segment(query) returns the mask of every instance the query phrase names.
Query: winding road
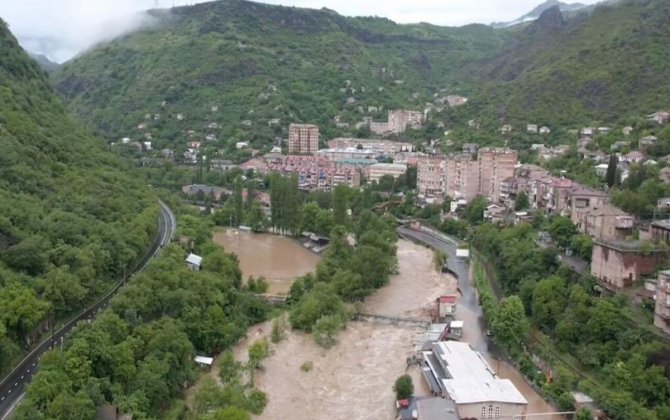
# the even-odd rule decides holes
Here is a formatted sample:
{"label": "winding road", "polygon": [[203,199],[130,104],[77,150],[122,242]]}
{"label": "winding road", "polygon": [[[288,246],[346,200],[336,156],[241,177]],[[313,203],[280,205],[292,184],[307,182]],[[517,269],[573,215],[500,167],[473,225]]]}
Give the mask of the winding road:
{"label": "winding road", "polygon": [[163,202],[159,200],[160,211],[158,223],[158,232],[152,245],[144,256],[127,275],[93,305],[84,310],[53,332],[53,336],[49,335],[38,345],[0,382],[0,420],[6,420],[23,398],[26,386],[38,368],[41,356],[53,346],[61,344],[64,338],[80,320],[92,320],[97,314],[105,309],[112,297],[118,294],[119,289],[125,285],[127,279],[133,274],[144,270],[152,258],[156,256],[161,249],[170,242],[176,230],[176,218],[171,209]]}
{"label": "winding road", "polygon": [[472,322],[467,325],[467,340],[475,350],[483,354],[488,354],[489,350],[484,317],[481,308],[478,303],[472,280],[470,275],[469,260],[456,257],[456,252],[458,245],[454,240],[442,234],[423,228],[416,229],[402,226],[395,230],[400,236],[413,241],[418,242],[448,254],[447,267],[456,275],[461,296],[458,303],[459,311],[464,310],[470,313],[472,318],[476,322]]}

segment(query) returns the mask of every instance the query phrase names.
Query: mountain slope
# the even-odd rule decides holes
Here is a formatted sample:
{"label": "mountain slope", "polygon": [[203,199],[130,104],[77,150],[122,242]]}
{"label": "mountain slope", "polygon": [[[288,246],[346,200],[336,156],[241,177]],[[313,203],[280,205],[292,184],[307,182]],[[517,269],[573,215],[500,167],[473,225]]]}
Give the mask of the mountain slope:
{"label": "mountain slope", "polygon": [[488,109],[488,113],[512,121],[525,121],[532,119],[565,124],[580,122],[588,123],[594,120],[608,122],[652,112],[668,106],[670,91],[670,49],[666,48],[670,40],[670,2],[645,0],[628,1],[615,6],[597,6],[589,17],[564,20],[557,8],[547,9],[537,21],[520,31],[506,49],[472,69],[481,77],[484,89],[474,102]]}
{"label": "mountain slope", "polygon": [[[253,146],[267,144],[278,133],[267,125],[269,119],[318,123],[327,135],[334,132],[333,118],[337,115],[352,126],[364,116],[356,108],[363,106],[366,115],[384,119],[388,108],[410,107],[421,109],[441,87],[456,93],[462,85],[464,63],[480,59],[498,49],[507,35],[480,24],[461,28],[443,28],[430,25],[399,25],[382,18],[348,18],[326,9],[314,10],[266,5],[237,0],[226,0],[173,9],[164,13],[154,12],[158,25],[98,48],[64,65],[53,77],[54,84],[74,112],[112,141],[127,136],[136,139],[142,134],[135,127],[150,113],[152,121],[146,121],[159,145],[170,144],[172,140],[183,137],[182,130],[194,129],[201,138],[209,122],[222,124],[218,138],[252,141]],[[371,107],[384,107],[383,111],[367,111]],[[212,113],[211,106],[218,106],[218,112]],[[240,124],[250,119],[251,127]],[[160,114],[159,120],[153,120],[153,114]],[[174,117],[183,113],[182,122]]]}
{"label": "mountain slope", "polygon": [[507,22],[500,22],[492,23],[491,26],[495,28],[507,28],[536,20],[544,11],[558,5],[561,12],[574,12],[589,7],[582,3],[564,3],[558,0],[548,0],[539,5],[529,12],[513,21]]}
{"label": "mountain slope", "polygon": [[39,338],[33,329],[52,314],[63,317],[77,310],[109,286],[148,245],[156,228],[157,207],[145,187],[131,176],[123,165],[70,119],[59,100],[52,92],[42,70],[20,48],[4,22],[0,19],[0,142],[2,149],[0,156],[0,372],[4,371],[20,354],[29,339]]}
{"label": "mountain slope", "polygon": [[43,70],[47,72],[52,72],[56,70],[59,66],[59,64],[52,61],[46,56],[42,54],[32,53],[28,52],[29,56],[34,59]]}

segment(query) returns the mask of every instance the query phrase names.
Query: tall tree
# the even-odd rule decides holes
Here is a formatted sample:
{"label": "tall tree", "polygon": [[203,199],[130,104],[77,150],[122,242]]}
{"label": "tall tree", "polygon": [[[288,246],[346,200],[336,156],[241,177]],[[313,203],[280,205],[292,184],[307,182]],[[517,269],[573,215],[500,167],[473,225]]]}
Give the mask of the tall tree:
{"label": "tall tree", "polygon": [[347,211],[348,209],[348,202],[349,188],[345,185],[340,184],[336,186],[333,192],[333,221],[335,225],[346,225],[348,217]]}
{"label": "tall tree", "polygon": [[498,341],[509,349],[515,346],[526,338],[529,331],[529,325],[525,315],[525,311],[521,300],[517,295],[513,295],[502,300],[499,307],[496,309],[491,321],[491,330]]}
{"label": "tall tree", "polygon": [[608,165],[606,175],[606,183],[610,188],[616,184],[617,173],[618,159],[615,154],[611,154]]}

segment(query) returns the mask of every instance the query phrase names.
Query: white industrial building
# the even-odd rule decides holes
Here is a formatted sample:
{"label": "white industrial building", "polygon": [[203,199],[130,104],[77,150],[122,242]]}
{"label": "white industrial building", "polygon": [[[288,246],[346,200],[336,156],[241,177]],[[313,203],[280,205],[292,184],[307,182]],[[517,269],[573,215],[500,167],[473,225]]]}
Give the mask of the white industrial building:
{"label": "white industrial building", "polygon": [[432,351],[423,352],[423,375],[433,393],[453,400],[461,418],[483,419],[512,418],[525,415],[527,410],[528,402],[509,379],[500,379],[480,353],[476,352],[467,343],[452,341],[434,343]]}

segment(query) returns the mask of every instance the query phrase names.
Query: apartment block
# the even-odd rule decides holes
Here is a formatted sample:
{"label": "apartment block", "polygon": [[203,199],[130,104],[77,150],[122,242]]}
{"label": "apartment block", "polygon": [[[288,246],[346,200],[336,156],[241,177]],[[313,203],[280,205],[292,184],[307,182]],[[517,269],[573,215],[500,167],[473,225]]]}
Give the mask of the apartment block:
{"label": "apartment block", "polygon": [[475,198],[480,192],[479,166],[477,161],[472,159],[471,154],[458,154],[451,156],[447,159],[446,186],[447,195],[453,198],[462,198],[469,201]]}
{"label": "apartment block", "polygon": [[417,167],[417,185],[418,193],[428,198],[436,198],[443,199],[446,191],[446,174],[447,162],[445,159],[436,157],[426,157],[418,159]]}
{"label": "apartment block", "polygon": [[289,124],[288,147],[288,154],[305,155],[314,155],[317,153],[319,146],[319,131],[318,126],[307,124]]}
{"label": "apartment block", "polygon": [[484,148],[479,150],[478,155],[479,185],[479,193],[483,196],[488,197],[491,201],[498,202],[501,200],[501,182],[506,179],[513,176],[518,162],[518,153],[514,150],[503,148]]}
{"label": "apartment block", "polygon": [[[502,182],[513,176],[518,162],[517,152],[507,149],[484,148],[478,152],[477,159],[473,161],[471,153],[462,153],[441,157],[423,157],[418,160],[418,168],[417,181],[419,192],[429,197],[435,197],[448,195],[453,198],[460,198],[470,201],[479,194],[493,201],[497,202],[503,199]],[[442,194],[437,193],[438,187],[442,187]]]}

